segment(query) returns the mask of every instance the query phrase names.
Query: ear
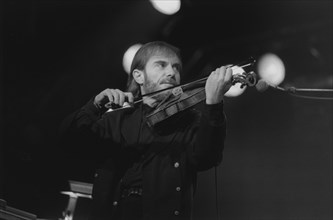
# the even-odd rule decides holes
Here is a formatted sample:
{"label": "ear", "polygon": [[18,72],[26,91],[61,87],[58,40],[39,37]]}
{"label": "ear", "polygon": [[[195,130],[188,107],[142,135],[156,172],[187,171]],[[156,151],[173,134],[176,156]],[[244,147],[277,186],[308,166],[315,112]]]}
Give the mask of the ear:
{"label": "ear", "polygon": [[144,82],[144,75],[143,71],[136,69],[134,69],[132,73],[134,80],[140,85],[142,85]]}

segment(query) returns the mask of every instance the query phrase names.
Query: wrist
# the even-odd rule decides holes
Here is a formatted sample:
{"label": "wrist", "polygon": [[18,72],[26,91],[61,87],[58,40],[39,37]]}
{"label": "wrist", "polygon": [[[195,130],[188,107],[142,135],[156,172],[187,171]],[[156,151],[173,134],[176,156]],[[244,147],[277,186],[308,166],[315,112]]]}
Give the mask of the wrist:
{"label": "wrist", "polygon": [[212,105],[217,104],[223,102],[223,95],[222,97],[216,98],[215,99],[211,98],[206,98],[206,104],[208,105]]}

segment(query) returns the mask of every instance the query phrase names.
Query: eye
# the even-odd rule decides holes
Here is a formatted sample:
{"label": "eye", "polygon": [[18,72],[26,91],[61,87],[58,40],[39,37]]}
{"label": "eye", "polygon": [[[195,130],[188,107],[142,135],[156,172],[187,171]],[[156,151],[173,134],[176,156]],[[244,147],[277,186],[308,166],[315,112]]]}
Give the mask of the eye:
{"label": "eye", "polygon": [[160,65],[163,69],[164,68],[166,67],[166,63],[162,62],[161,61]]}
{"label": "eye", "polygon": [[157,61],[156,66],[160,68],[165,68],[166,67],[166,63],[164,62],[158,62]]}
{"label": "eye", "polygon": [[173,68],[179,72],[181,71],[181,65],[177,64],[176,64],[172,66],[174,67]]}

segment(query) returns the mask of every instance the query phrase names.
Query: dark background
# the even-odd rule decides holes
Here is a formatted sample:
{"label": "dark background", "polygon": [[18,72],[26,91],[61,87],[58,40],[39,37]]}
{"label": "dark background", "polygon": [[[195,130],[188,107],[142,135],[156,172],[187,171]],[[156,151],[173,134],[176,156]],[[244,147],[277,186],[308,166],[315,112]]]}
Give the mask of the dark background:
{"label": "dark background", "polygon": [[[181,11],[172,16],[162,15],[154,9],[148,1],[74,0],[8,0],[0,2],[0,52],[0,147],[0,198],[5,199],[9,205],[35,214],[41,218],[59,218],[67,203],[67,197],[59,192],[68,189],[68,180],[92,182],[94,172],[100,161],[88,155],[87,151],[98,155],[99,149],[83,142],[76,143],[74,148],[59,142],[57,134],[58,126],[63,118],[80,107],[106,87],[124,89],[127,76],[122,67],[122,56],[126,49],[133,44],[157,40],[164,40],[179,47],[183,53],[185,70],[183,80],[191,80],[222,65],[241,61],[251,56],[259,58],[263,53],[274,52],[280,56],[286,67],[286,78],[281,86],[294,86],[304,88],[332,88],[332,22],[333,6],[332,1],[241,1],[183,0]],[[261,93],[252,88],[248,88],[240,97],[225,99],[228,122],[228,133],[223,164],[217,168],[217,197],[220,214],[225,220],[252,219],[324,220],[332,218],[332,100],[297,97],[274,89]],[[195,204],[194,219],[216,219],[215,173],[213,169],[200,174]],[[302,93],[308,96],[327,97],[327,93]]]}

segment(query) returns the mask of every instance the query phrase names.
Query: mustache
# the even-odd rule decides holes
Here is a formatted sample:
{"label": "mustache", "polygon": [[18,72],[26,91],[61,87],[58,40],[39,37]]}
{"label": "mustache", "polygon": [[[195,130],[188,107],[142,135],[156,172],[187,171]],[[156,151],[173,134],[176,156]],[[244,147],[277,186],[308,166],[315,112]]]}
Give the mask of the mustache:
{"label": "mustache", "polygon": [[166,78],[162,80],[161,80],[160,84],[165,84],[178,85],[179,84],[175,79],[171,78]]}

